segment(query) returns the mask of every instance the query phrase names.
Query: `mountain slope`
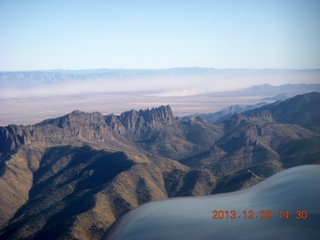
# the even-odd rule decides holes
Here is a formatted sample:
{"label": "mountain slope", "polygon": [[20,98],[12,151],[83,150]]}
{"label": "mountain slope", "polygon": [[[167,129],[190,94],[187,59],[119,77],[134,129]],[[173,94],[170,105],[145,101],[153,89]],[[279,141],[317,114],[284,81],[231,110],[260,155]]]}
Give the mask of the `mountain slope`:
{"label": "mountain slope", "polygon": [[297,124],[307,128],[311,128],[319,131],[320,125],[319,118],[320,120],[320,110],[319,106],[320,98],[320,94],[317,92],[312,92],[308,94],[298,95],[296,96],[281,102],[277,102],[273,104],[264,106],[260,108],[258,108],[253,111],[247,113],[247,114],[260,113],[266,109],[271,112],[273,119],[278,122],[285,123]]}
{"label": "mountain slope", "polygon": [[263,102],[253,105],[245,105],[247,106],[241,105],[232,105],[227,108],[226,108],[214,113],[200,114],[196,114],[188,116],[183,117],[182,120],[188,121],[198,116],[202,117],[204,119],[209,122],[214,124],[218,124],[226,120],[231,117],[235,113],[239,113],[247,111],[264,105],[268,103],[265,102]]}
{"label": "mountain slope", "polygon": [[[129,210],[143,203],[178,195],[178,194],[167,185],[175,171],[179,171],[182,179],[187,179],[192,176],[193,185],[187,184],[182,184],[181,189],[191,195],[199,195],[210,194],[214,187],[215,179],[210,172],[198,171],[199,176],[194,176],[192,170],[174,161],[154,156],[150,158],[144,155],[129,155],[122,152],[111,153],[104,150],[97,150],[87,146],[79,147],[61,146],[49,148],[44,152],[38,169],[29,180],[33,184],[25,188],[26,202],[21,202],[21,206],[7,226],[2,231],[0,236],[4,238],[58,239],[65,238],[96,239],[100,238],[107,228],[116,219]],[[193,186],[204,189],[195,191]],[[203,180],[204,175],[210,178]],[[210,180],[211,186],[207,185]]]}
{"label": "mountain slope", "polygon": [[203,169],[211,169],[216,176],[220,176],[221,178],[217,187],[214,191],[214,193],[232,191],[244,188],[260,181],[286,168],[297,166],[303,164],[320,164],[320,155],[318,126],[320,117],[319,112],[320,108],[318,103],[320,99],[320,93],[309,93],[291,98],[285,101],[267,105],[239,114],[235,114],[223,123],[224,135],[208,150],[190,157],[180,160],[180,162],[191,167],[195,167]]}

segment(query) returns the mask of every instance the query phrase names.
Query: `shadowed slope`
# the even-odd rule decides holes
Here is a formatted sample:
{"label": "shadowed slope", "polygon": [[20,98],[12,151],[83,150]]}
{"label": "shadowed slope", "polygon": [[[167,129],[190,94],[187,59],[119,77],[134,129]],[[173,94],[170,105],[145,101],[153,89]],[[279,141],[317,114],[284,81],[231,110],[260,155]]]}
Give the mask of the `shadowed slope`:
{"label": "shadowed slope", "polygon": [[[147,202],[166,198],[178,194],[173,189],[168,188],[167,184],[174,171],[179,171],[184,182],[180,188],[189,195],[200,195],[209,194],[215,186],[215,178],[210,172],[198,171],[197,176],[193,176],[193,171],[175,161],[155,156],[135,155],[119,152],[109,152],[92,148],[88,146],[74,147],[69,145],[48,148],[42,155],[38,168],[33,173],[26,167],[25,174],[29,174],[28,178],[29,184],[24,186],[25,191],[18,189],[11,197],[21,196],[21,201],[16,200],[16,209],[11,214],[16,213],[0,233],[1,238],[10,239],[21,238],[44,239],[60,239],[67,238],[90,239],[99,239],[108,227],[118,218],[129,210]],[[9,212],[5,207],[15,201],[8,199],[2,199],[7,205],[2,206],[4,214]],[[25,155],[21,155],[20,161],[27,163]],[[13,161],[20,155],[14,154],[9,162]],[[19,181],[23,180],[24,175],[19,175]],[[188,182],[191,175],[192,185]],[[15,167],[12,171],[19,171]]]}

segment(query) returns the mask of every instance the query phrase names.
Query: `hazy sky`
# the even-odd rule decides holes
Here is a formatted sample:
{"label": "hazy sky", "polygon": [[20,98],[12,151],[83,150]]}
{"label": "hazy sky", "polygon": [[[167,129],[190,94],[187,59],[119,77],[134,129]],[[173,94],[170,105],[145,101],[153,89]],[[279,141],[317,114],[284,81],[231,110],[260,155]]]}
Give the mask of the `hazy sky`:
{"label": "hazy sky", "polygon": [[117,68],[144,68],[199,67],[230,68],[320,68],[320,1],[302,0],[223,0],[219,1],[209,0],[105,0],[86,1],[80,0],[57,0],[53,1],[39,0],[0,0],[0,71],[27,70],[76,69]]}

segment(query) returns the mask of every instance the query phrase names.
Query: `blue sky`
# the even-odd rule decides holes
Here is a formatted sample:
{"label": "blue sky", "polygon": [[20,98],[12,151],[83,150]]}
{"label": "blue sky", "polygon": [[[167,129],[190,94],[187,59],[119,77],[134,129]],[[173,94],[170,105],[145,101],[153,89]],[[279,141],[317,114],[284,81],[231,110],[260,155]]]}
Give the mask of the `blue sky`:
{"label": "blue sky", "polygon": [[0,0],[0,71],[71,69],[125,68],[138,69],[184,67],[244,68],[258,69],[263,68],[320,68],[320,0],[262,0],[248,1],[227,0],[223,1],[205,0],[147,0],[105,0],[88,1],[78,0],[34,1]]}

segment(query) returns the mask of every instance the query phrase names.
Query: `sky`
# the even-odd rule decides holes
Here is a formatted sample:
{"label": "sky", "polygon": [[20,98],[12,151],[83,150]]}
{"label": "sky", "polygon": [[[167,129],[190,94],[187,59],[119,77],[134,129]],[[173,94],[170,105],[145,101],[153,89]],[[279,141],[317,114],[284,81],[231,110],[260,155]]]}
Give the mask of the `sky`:
{"label": "sky", "polygon": [[102,68],[121,69],[155,69],[179,67],[195,67],[255,69],[273,68],[280,69],[320,69],[320,0],[225,0],[221,1],[209,0],[126,0],[87,0],[57,0],[53,1],[43,0],[0,0],[0,71],[19,71],[65,69],[98,69]]}

